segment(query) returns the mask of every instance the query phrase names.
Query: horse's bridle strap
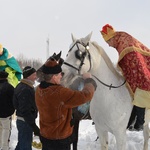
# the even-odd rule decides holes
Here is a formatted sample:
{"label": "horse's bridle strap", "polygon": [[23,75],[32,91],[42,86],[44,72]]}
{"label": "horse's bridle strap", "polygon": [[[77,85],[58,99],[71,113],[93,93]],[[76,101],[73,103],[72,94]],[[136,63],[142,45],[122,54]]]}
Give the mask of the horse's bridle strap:
{"label": "horse's bridle strap", "polygon": [[75,69],[75,70],[79,71],[79,69],[70,64],[66,62],[62,63],[64,64]]}
{"label": "horse's bridle strap", "polygon": [[[81,64],[80,62],[79,68],[76,67],[66,62],[62,63],[68,66],[73,68],[78,71],[79,75],[80,73],[81,68],[84,63],[84,61],[85,57],[84,56],[81,60],[80,58]],[[80,41],[76,41],[73,45],[69,50],[69,52],[72,50],[75,45],[77,46],[78,50],[80,50],[78,44],[80,44],[86,48],[86,46],[88,46],[89,42],[87,45],[84,45],[85,44],[78,42]],[[86,49],[86,53],[88,53],[88,57],[90,65],[90,67],[88,71],[92,70],[91,69],[91,56],[89,50]]]}
{"label": "horse's bridle strap", "polygon": [[92,75],[93,77],[97,79],[100,83],[108,87],[109,87],[110,91],[112,87],[113,88],[118,88],[122,86],[126,83],[126,79],[121,85],[117,86],[113,86],[112,84],[110,85],[107,84],[98,79],[95,75]]}

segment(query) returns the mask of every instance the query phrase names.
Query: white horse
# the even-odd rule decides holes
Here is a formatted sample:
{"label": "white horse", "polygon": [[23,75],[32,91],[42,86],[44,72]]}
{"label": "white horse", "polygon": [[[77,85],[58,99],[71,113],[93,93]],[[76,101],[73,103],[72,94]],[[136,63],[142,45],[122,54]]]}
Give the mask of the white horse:
{"label": "white horse", "polygon": [[113,65],[111,61],[103,49],[95,42],[90,41],[92,33],[83,38],[77,39],[72,35],[73,42],[70,47],[70,49],[67,55],[65,62],[62,67],[64,73],[63,82],[68,88],[75,78],[85,72],[90,72],[97,83],[97,89],[92,100],[90,104],[90,112],[93,122],[94,120],[96,130],[100,140],[101,146],[101,150],[108,150],[108,132],[112,133],[115,137],[116,140],[117,150],[126,150],[126,128],[128,123],[132,108],[132,102],[131,104],[132,99],[128,90],[125,84],[125,80],[116,70]]}
{"label": "white horse", "polygon": [[145,112],[145,120],[143,133],[144,137],[144,145],[143,150],[148,150],[148,143],[150,135],[150,109],[146,109]]}

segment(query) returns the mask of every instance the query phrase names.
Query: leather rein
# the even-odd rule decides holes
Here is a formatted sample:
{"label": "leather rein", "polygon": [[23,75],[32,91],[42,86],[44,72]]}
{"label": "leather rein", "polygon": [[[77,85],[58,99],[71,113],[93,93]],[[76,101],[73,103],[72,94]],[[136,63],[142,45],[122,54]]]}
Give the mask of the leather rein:
{"label": "leather rein", "polygon": [[[77,50],[80,51],[78,44],[80,44],[85,47],[86,52],[85,53],[81,58],[80,60],[81,62],[78,69],[77,67],[76,67],[64,61],[64,63],[62,63],[78,71],[79,76],[80,74],[80,73],[83,63],[84,65],[84,60],[86,56],[87,55],[88,55],[88,59],[90,64],[90,69],[89,67],[88,73],[91,69],[91,56],[89,50],[89,42],[86,46],[84,43],[81,43],[78,41],[77,40],[69,50],[69,52],[74,48],[72,47],[77,46]],[[109,91],[110,90],[113,88],[118,88],[122,86],[126,83],[126,79],[121,85],[115,86],[111,84],[110,85],[103,82],[98,78],[94,75],[92,74],[93,77],[100,83],[107,87],[109,87]]]}

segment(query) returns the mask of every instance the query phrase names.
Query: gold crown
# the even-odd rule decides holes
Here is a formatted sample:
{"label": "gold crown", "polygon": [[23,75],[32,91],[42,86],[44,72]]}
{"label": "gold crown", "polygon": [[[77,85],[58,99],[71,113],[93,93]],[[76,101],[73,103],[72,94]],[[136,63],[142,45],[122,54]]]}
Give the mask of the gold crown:
{"label": "gold crown", "polygon": [[116,32],[115,31],[111,25],[107,24],[104,26],[103,25],[102,31],[99,32],[102,34],[102,35],[105,41],[107,41],[114,36]]}
{"label": "gold crown", "polygon": [[0,43],[0,53],[1,55],[3,51],[3,47]]}

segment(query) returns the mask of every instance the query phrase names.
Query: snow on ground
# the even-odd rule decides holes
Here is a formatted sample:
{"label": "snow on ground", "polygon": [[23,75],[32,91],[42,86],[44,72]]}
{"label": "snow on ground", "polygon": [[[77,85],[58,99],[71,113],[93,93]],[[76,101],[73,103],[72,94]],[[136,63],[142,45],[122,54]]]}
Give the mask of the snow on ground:
{"label": "snow on ground", "polygon": [[[95,141],[97,137],[96,131],[95,130],[95,126],[93,125],[91,120],[84,120],[80,122],[79,136],[78,149],[79,150],[101,150],[99,140]],[[142,150],[143,148],[143,140],[144,142],[143,136],[143,132],[141,131],[138,132],[134,131],[127,131],[127,145],[126,143],[127,150]],[[12,125],[12,132],[11,136],[10,143],[11,150],[14,150],[17,142],[17,130],[15,120],[13,120]],[[109,134],[109,150],[116,150],[116,142],[114,136],[111,134]],[[149,150],[150,150],[150,141],[149,143]],[[34,148],[33,148],[33,150],[38,150]]]}

